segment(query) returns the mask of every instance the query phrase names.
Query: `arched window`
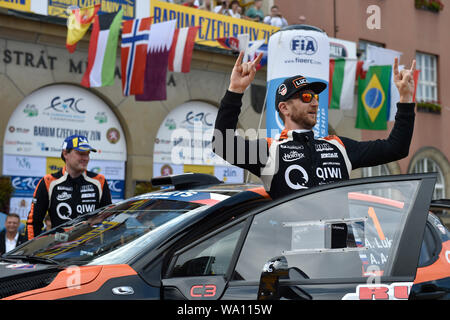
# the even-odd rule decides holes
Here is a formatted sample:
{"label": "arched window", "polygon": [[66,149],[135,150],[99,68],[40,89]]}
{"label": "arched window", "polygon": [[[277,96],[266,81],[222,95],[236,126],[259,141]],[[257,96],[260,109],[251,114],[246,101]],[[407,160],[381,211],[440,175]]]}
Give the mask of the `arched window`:
{"label": "arched window", "polygon": [[430,158],[424,157],[416,162],[413,167],[411,171],[413,173],[420,173],[437,172],[438,174],[437,181],[435,185],[435,189],[433,195],[433,199],[440,199],[445,198],[445,182],[442,170],[436,162]]}

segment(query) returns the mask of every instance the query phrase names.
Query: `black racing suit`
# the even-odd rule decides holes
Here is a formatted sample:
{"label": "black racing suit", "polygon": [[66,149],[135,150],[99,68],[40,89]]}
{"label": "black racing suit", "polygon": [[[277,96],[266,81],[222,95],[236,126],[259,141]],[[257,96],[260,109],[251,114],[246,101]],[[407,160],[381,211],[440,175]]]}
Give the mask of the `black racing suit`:
{"label": "black racing suit", "polygon": [[103,175],[87,171],[75,179],[70,176],[64,168],[53,174],[48,174],[40,180],[34,192],[31,208],[27,221],[27,232],[28,240],[40,234],[43,226],[43,220],[48,210],[52,226],[55,227],[82,214],[93,211],[106,205],[111,204],[111,196],[107,181]]}
{"label": "black racing suit", "polygon": [[252,173],[261,178],[266,190],[273,199],[299,190],[350,178],[351,169],[380,165],[401,159],[408,155],[413,132],[415,114],[414,109],[415,103],[398,103],[394,126],[387,140],[379,140],[359,142],[345,137],[332,136],[316,139],[310,130],[283,131],[279,139],[266,138],[249,140],[235,134],[243,95],[227,91],[221,102],[216,120],[213,141],[213,151],[229,163],[248,170]]}

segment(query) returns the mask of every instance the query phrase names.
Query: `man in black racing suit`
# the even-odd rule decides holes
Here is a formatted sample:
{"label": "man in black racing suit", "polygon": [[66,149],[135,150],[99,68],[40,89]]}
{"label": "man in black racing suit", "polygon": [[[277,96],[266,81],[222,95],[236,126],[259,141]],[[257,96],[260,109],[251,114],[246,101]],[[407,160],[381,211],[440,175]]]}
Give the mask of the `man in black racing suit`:
{"label": "man in black racing suit", "polygon": [[65,163],[65,167],[54,174],[47,174],[40,180],[34,192],[33,199],[27,221],[27,232],[28,240],[40,234],[43,226],[43,221],[47,211],[53,228],[82,214],[93,211],[101,207],[111,204],[111,196],[107,181],[103,175],[87,171],[87,167],[89,160],[89,153],[97,151],[89,145],[86,137],[77,135],[73,135],[65,139],[61,156]]}
{"label": "man in black racing suit", "polygon": [[400,99],[393,129],[387,139],[359,142],[345,137],[331,136],[318,139],[314,137],[312,129],[316,123],[318,107],[318,94],[326,88],[326,84],[319,82],[309,83],[306,78],[299,75],[286,79],[278,88],[276,94],[276,108],[285,125],[279,139],[266,138],[258,139],[246,139],[235,134],[243,94],[254,78],[261,54],[252,62],[242,63],[243,55],[241,52],[232,71],[229,88],[223,98],[217,116],[212,144],[214,152],[229,163],[248,170],[262,179],[266,190],[273,199],[299,190],[350,178],[351,169],[380,165],[404,158],[408,155],[413,132],[415,115],[413,97],[414,85],[413,74],[415,67],[414,60],[411,69],[398,72],[398,59],[395,60],[393,69],[395,83],[400,94]]}

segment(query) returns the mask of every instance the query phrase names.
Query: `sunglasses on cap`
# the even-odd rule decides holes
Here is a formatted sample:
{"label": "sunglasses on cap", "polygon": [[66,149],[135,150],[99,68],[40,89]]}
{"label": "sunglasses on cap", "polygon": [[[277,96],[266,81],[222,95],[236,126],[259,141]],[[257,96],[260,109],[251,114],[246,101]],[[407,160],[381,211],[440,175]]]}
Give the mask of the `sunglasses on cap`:
{"label": "sunglasses on cap", "polygon": [[314,97],[318,103],[319,101],[319,96],[318,94],[306,93],[300,93],[299,95],[298,93],[296,97],[300,99],[303,103],[310,103]]}

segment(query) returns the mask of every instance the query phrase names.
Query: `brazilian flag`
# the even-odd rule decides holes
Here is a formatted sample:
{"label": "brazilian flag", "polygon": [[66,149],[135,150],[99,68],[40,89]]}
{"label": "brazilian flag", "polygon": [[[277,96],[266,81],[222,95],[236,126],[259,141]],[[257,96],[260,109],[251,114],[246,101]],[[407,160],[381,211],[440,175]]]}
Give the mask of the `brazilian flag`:
{"label": "brazilian flag", "polygon": [[371,66],[367,72],[365,79],[358,78],[358,104],[356,124],[356,128],[372,130],[387,130],[387,125],[388,111],[390,104],[390,85],[392,68],[389,64],[385,66]]}

